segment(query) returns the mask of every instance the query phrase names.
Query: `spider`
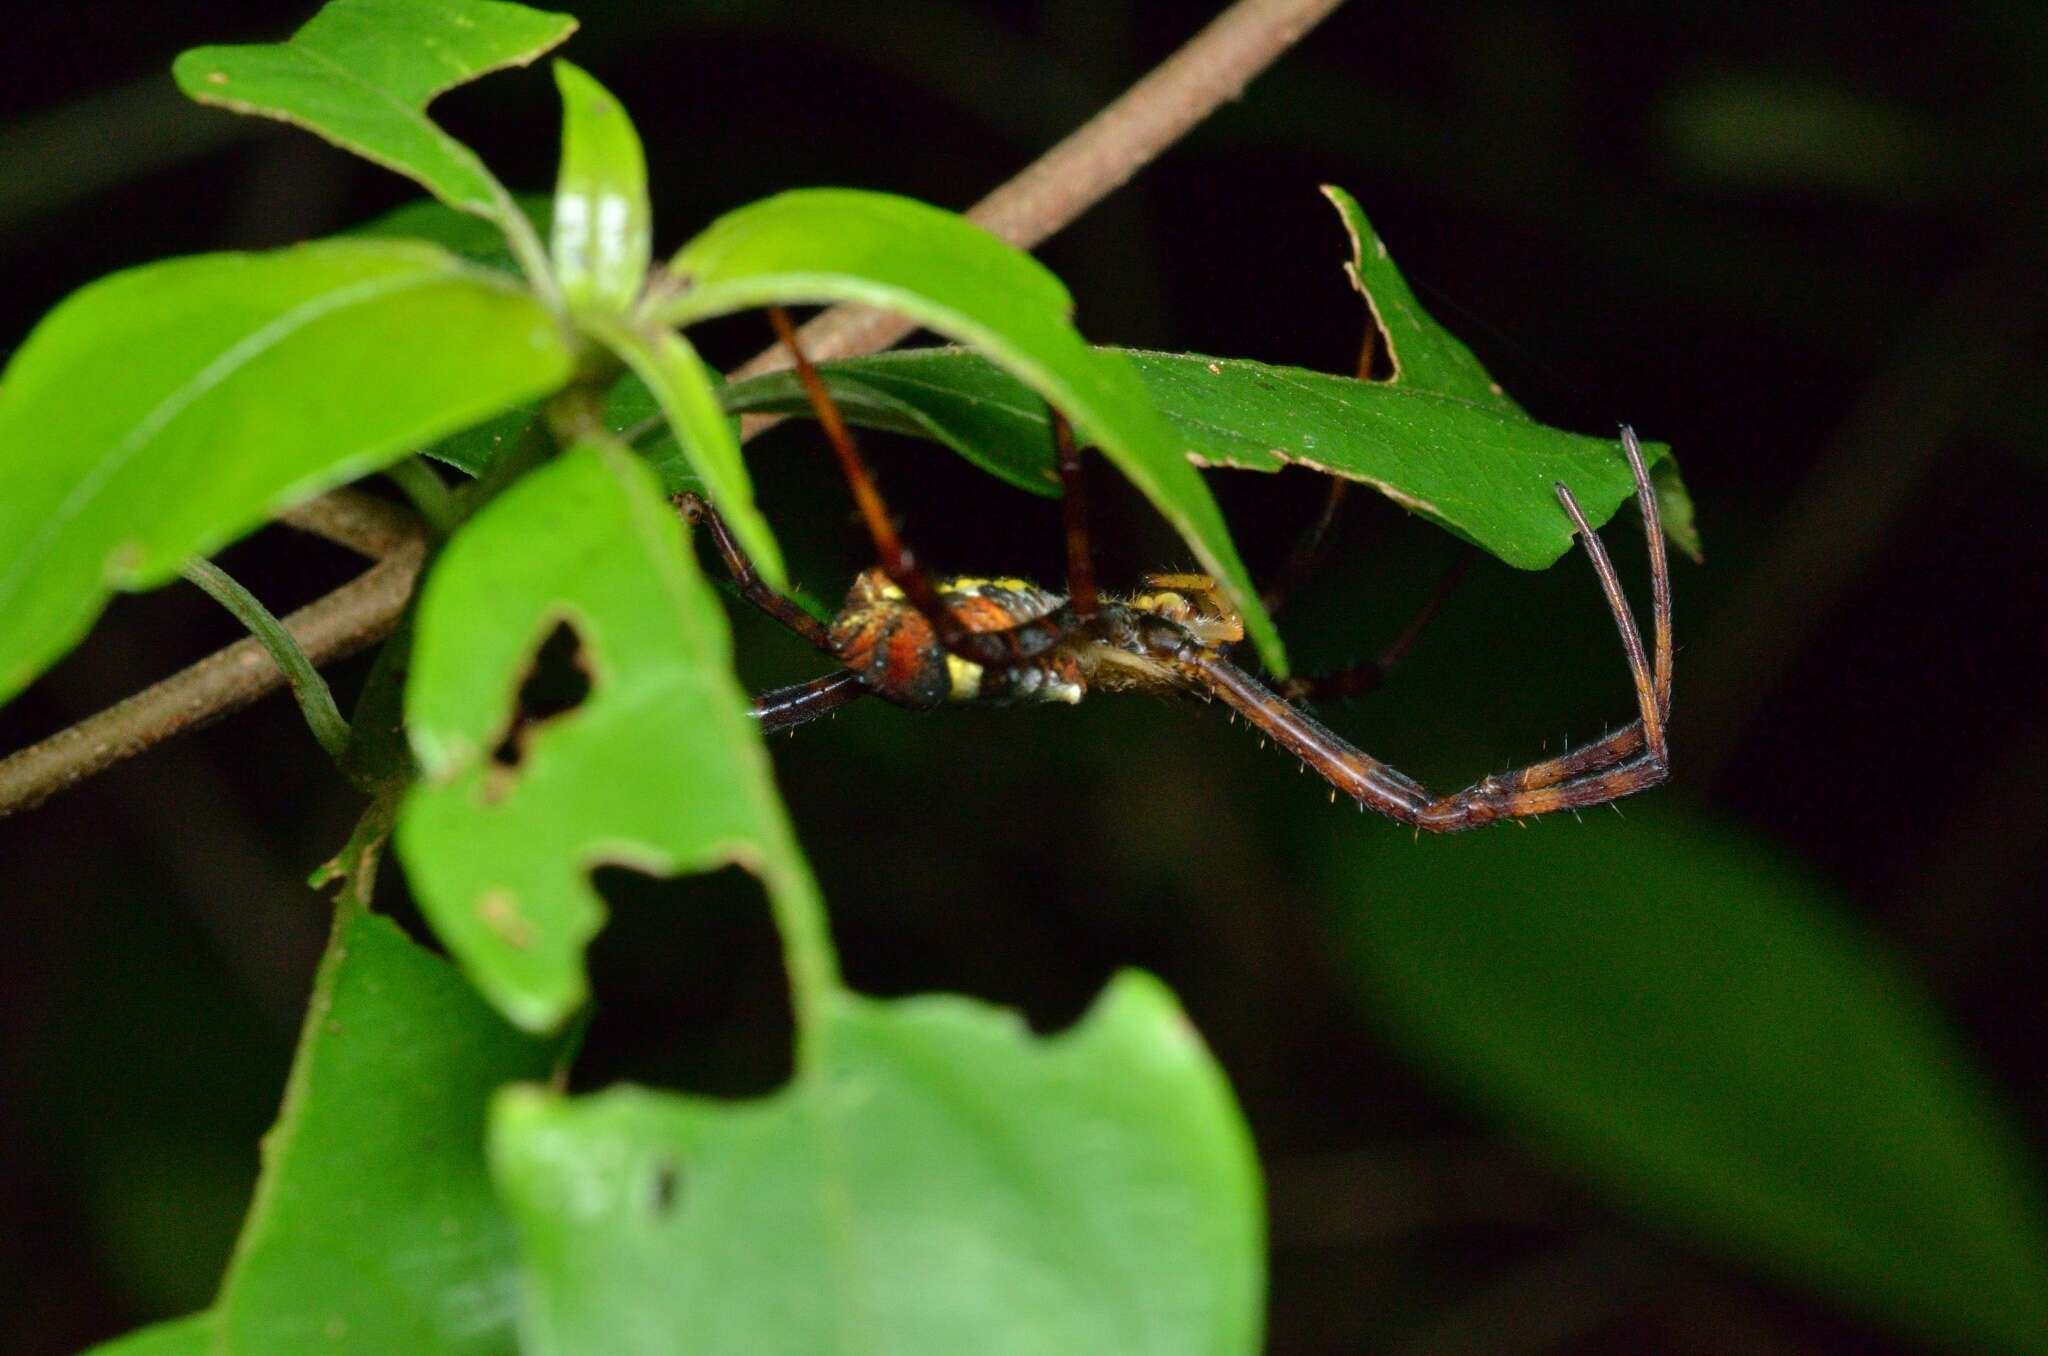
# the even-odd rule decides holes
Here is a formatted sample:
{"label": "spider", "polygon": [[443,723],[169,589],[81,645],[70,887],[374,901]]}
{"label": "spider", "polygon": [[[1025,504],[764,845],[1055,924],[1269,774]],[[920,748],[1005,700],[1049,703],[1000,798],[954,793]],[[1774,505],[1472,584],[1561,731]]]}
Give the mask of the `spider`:
{"label": "spider", "polygon": [[1669,776],[1666,737],[1672,686],[1671,600],[1668,564],[1658,508],[1635,433],[1619,430],[1649,542],[1654,649],[1650,658],[1607,552],[1566,484],[1553,487],[1586,550],[1617,626],[1637,697],[1638,719],[1597,741],[1440,796],[1335,734],[1289,697],[1354,694],[1369,687],[1441,600],[1441,593],[1388,656],[1359,670],[1269,687],[1233,663],[1228,652],[1245,635],[1240,618],[1213,580],[1198,574],[1147,575],[1143,592],[1121,597],[1098,593],[1087,536],[1078,451],[1068,422],[1054,409],[1051,421],[1063,497],[1068,579],[1064,597],[1019,578],[930,578],[898,535],[864,460],[785,313],[769,313],[850,486],[881,563],[859,575],[831,623],[823,624],[765,585],[710,504],[692,493],[676,496],[685,519],[706,527],[742,596],[841,665],[835,672],[755,698],[754,711],[765,730],[789,729],[869,694],[918,710],[954,702],[1077,702],[1091,690],[1195,695],[1223,702],[1361,806],[1422,831],[1456,832],[1507,819],[1604,804],[1657,785]]}

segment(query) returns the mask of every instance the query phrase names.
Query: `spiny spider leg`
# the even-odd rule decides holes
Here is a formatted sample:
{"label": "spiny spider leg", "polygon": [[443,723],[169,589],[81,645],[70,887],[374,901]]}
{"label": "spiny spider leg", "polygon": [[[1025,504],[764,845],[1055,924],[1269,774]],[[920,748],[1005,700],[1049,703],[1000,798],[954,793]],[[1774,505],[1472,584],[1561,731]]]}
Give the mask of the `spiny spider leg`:
{"label": "spiny spider leg", "polygon": [[790,600],[777,593],[762,580],[722,519],[703,497],[693,492],[685,491],[673,496],[672,503],[687,522],[708,528],[721,557],[736,586],[747,600],[795,634],[826,654],[833,653],[826,627]]}
{"label": "spiny spider leg", "polygon": [[[1660,726],[1668,724],[1671,706],[1673,658],[1671,602],[1666,546],[1651,483],[1642,463],[1640,446],[1633,429],[1623,425],[1620,441],[1635,473],[1639,509],[1649,536],[1648,546],[1652,575],[1653,634],[1654,652],[1652,680]],[[1645,746],[1643,722],[1639,719],[1594,743],[1490,780],[1507,789],[1539,789],[1605,770],[1643,753]]]}
{"label": "spiny spider leg", "polygon": [[775,330],[790,353],[800,382],[834,450],[875,546],[882,571],[932,626],[933,634],[947,652],[988,669],[1008,669],[1049,651],[1068,632],[1065,620],[1051,615],[999,630],[973,630],[949,607],[896,531],[885,504],[841,414],[817,372],[801,348],[792,322],[781,307],[770,307],[768,313]]}
{"label": "spiny spider leg", "polygon": [[1602,585],[1628,657],[1640,709],[1632,745],[1625,730],[1587,749],[1482,781],[1451,796],[1436,797],[1410,777],[1364,753],[1212,651],[1181,657],[1196,684],[1218,697],[1364,807],[1431,832],[1456,832],[1495,821],[1601,804],[1661,783],[1669,776],[1664,736],[1670,684],[1670,601],[1668,563],[1661,547],[1661,522],[1634,433],[1624,429],[1623,440],[1652,546],[1654,626],[1657,654],[1654,671],[1607,554],[1566,486],[1556,485],[1559,501],[1572,518]]}

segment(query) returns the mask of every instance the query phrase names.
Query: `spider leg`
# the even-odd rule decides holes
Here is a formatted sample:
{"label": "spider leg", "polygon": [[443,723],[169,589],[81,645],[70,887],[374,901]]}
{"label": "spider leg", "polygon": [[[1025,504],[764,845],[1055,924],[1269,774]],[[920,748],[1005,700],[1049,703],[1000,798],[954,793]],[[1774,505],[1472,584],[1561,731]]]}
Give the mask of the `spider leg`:
{"label": "spider leg", "polygon": [[1067,557],[1067,588],[1069,604],[1075,616],[1084,621],[1096,614],[1099,602],[1087,524],[1085,489],[1080,456],[1070,425],[1064,415],[1054,408],[1050,413],[1058,470],[1062,485],[1062,509]]}
{"label": "spider leg", "polygon": [[1652,579],[1654,660],[1646,658],[1642,639],[1606,550],[1566,485],[1555,486],[1561,504],[1572,518],[1607,599],[1627,657],[1638,700],[1639,720],[1592,745],[1505,774],[1489,777],[1459,793],[1434,802],[1423,813],[1420,826],[1437,831],[1453,831],[1493,821],[1602,804],[1661,783],[1670,776],[1666,732],[1670,707],[1673,663],[1670,584],[1661,517],[1634,430],[1623,425],[1620,438],[1633,475],[1639,507],[1648,537]]}
{"label": "spider leg", "polygon": [[[828,655],[834,654],[825,626],[764,583],[716,510],[700,495],[685,490],[672,498],[676,509],[687,522],[707,528],[731,577],[744,598],[795,634]],[[814,679],[753,697],[752,711],[766,734],[790,728],[830,714],[867,692],[858,675],[842,668]]]}
{"label": "spider leg", "polygon": [[[1332,475],[1323,507],[1314,523],[1304,533],[1272,582],[1261,594],[1261,600],[1269,614],[1276,613],[1307,578],[1320,554],[1328,534],[1349,491],[1351,481]],[[1362,382],[1373,380],[1374,363],[1381,355],[1381,333],[1369,307],[1355,369],[1355,379]]]}
{"label": "spider leg", "polygon": [[[1624,425],[1620,438],[1635,475],[1638,504],[1647,531],[1652,580],[1652,610],[1654,652],[1650,685],[1655,697],[1656,724],[1660,737],[1670,718],[1673,668],[1672,611],[1667,552],[1658,509],[1634,430]],[[1640,718],[1599,741],[1511,772],[1487,779],[1500,791],[1533,790],[1552,786],[1624,763],[1646,750],[1645,724]],[[1595,560],[1597,570],[1605,560],[1604,550]]]}
{"label": "spider leg", "polygon": [[831,655],[832,649],[826,627],[790,600],[777,593],[762,580],[722,519],[708,501],[694,492],[684,491],[673,497],[672,503],[687,522],[707,528],[735,585],[747,600],[795,634],[821,651]]}
{"label": "spider leg", "polygon": [[1431,832],[1455,832],[1500,820],[1600,805],[1661,783],[1670,775],[1664,732],[1669,709],[1671,658],[1670,596],[1667,559],[1661,547],[1661,524],[1635,436],[1625,428],[1622,439],[1635,479],[1646,528],[1652,538],[1651,558],[1656,659],[1649,660],[1610,560],[1567,487],[1557,485],[1558,498],[1577,527],[1613,613],[1638,695],[1639,720],[1599,743],[1507,774],[1487,778],[1453,795],[1438,797],[1401,772],[1372,758],[1216,654],[1205,652],[1180,658],[1192,683],[1222,700],[1364,807]]}
{"label": "spider leg", "polygon": [[792,323],[782,307],[770,307],[767,314],[791,355],[799,380],[833,449],[874,544],[883,572],[930,624],[935,638],[947,652],[988,669],[1008,669],[1045,653],[1065,637],[1070,628],[1068,619],[1056,613],[1004,629],[972,631],[944,600],[896,530],[881,495],[845,421],[812,363],[802,350]]}
{"label": "spider leg", "polygon": [[1333,476],[1322,508],[1317,518],[1303,534],[1272,582],[1261,592],[1261,601],[1270,614],[1278,611],[1309,576],[1349,489],[1350,481]]}
{"label": "spider leg", "polygon": [[758,695],[752,699],[752,714],[759,720],[763,733],[773,733],[794,727],[833,713],[868,692],[855,671],[840,669],[814,679]]}
{"label": "spider leg", "polygon": [[1279,686],[1280,694],[1291,700],[1342,700],[1371,693],[1382,686],[1388,674],[1403,659],[1431,623],[1477,560],[1477,553],[1467,548],[1438,582],[1427,600],[1392,643],[1375,659],[1329,673],[1291,678]]}

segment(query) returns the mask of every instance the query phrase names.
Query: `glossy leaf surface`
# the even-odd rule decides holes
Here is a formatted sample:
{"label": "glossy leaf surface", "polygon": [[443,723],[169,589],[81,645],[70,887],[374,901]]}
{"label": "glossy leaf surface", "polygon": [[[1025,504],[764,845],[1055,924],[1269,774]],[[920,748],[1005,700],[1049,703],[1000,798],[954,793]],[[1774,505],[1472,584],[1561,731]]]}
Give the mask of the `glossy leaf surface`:
{"label": "glossy leaf surface", "polygon": [[[644,389],[654,397],[682,455],[763,577],[776,589],[786,589],[787,579],[782,553],[767,522],[755,504],[753,488],[742,457],[736,429],[720,406],[717,380],[687,340],[667,327],[640,328],[606,318],[591,318],[586,324],[588,331],[627,364]],[[615,390],[614,406],[631,398],[631,390]]]}
{"label": "glossy leaf surface", "polygon": [[[1544,568],[1572,548],[1572,529],[1551,488],[1556,481],[1569,483],[1595,525],[1606,521],[1634,492],[1618,443],[1548,428],[1508,411],[1393,385],[1241,360],[1123,350],[1184,455],[1200,464],[1272,472],[1294,463],[1372,484],[1393,499],[1519,568]],[[924,349],[835,362],[820,368],[851,421],[938,440],[1021,489],[1058,494],[1045,407],[1023,384],[982,357],[961,349]],[[777,372],[733,384],[722,393],[728,410],[804,414],[808,408],[792,376]],[[1645,443],[1645,455],[1661,465],[1669,446]]]}
{"label": "glossy leaf surface", "polygon": [[229,542],[281,507],[382,466],[431,440],[558,387],[570,374],[567,345],[542,308],[499,275],[473,268],[430,246],[397,241],[335,240],[260,254],[220,254],[173,260],[113,275],[76,293],[44,320],[14,355],[0,388],[0,557],[0,701],[11,695],[83,634],[111,588],[147,588],[172,578],[183,561]]}
{"label": "glossy leaf surface", "polygon": [[[1527,416],[1464,344],[1429,316],[1394,263],[1386,244],[1371,225],[1355,198],[1340,187],[1324,185],[1321,191],[1339,213],[1352,248],[1346,271],[1370,312],[1391,377],[1373,384],[1435,394],[1470,402],[1481,408]],[[1645,450],[1656,463],[1653,479],[1665,532],[1671,544],[1696,562],[1705,558],[1693,507],[1675,460],[1645,444]]]}
{"label": "glossy leaf surface", "polygon": [[510,1351],[518,1282],[512,1227],[492,1192],[482,1154],[485,1108],[492,1091],[506,1082],[546,1077],[559,1043],[536,1041],[506,1026],[447,963],[416,946],[390,921],[344,902],[319,973],[278,1122],[264,1141],[264,1171],[213,1316],[216,1356],[278,1356],[410,1353],[414,1356],[483,1356]]}
{"label": "glossy leaf surface", "polygon": [[1210,493],[1146,398],[1144,387],[1119,355],[1087,346],[1068,321],[1072,303],[1063,285],[1031,258],[954,214],[903,198],[848,190],[817,189],[783,193],[728,213],[678,252],[671,264],[679,290],[658,309],[662,317],[679,324],[762,305],[849,301],[887,308],[986,353],[1034,393],[1065,411],[1083,440],[1098,447],[1154,504],[1244,611],[1248,629],[1270,669],[1284,673],[1284,654]]}
{"label": "glossy leaf surface", "polygon": [[1345,269],[1370,311],[1393,374],[1380,385],[1402,386],[1468,401],[1481,407],[1519,413],[1519,409],[1466,346],[1429,316],[1395,265],[1385,243],[1374,230],[1354,197],[1339,187],[1324,184],[1321,191],[1338,210],[1350,240],[1352,256]]}
{"label": "glossy leaf surface", "polygon": [[528,63],[567,38],[577,25],[569,16],[491,0],[333,0],[284,43],[201,47],[181,54],[172,69],[182,91],[200,102],[297,124],[346,149],[413,179],[451,206],[491,218],[507,231],[530,229],[505,190],[470,149],[441,130],[424,112],[436,95],[501,68]]}
{"label": "glossy leaf surface", "polygon": [[1345,918],[1367,993],[1399,1040],[1460,1090],[1537,1137],[1638,1208],[1787,1278],[1962,1349],[2048,1351],[2048,1237],[2039,1172],[1969,1056],[1916,985],[1849,922],[1821,884],[1784,864],[1768,844],[1647,803],[1627,817],[1470,836],[1445,850],[1374,852],[1340,888],[1358,904]]}
{"label": "glossy leaf surface", "polygon": [[[737,862],[760,875],[769,889],[814,902],[815,888],[788,828],[747,702],[730,672],[730,641],[722,609],[685,546],[682,526],[644,463],[619,447],[582,446],[523,478],[459,532],[430,573],[421,603],[405,708],[423,779],[403,805],[397,842],[411,882],[435,931],[485,994],[517,1023],[536,1030],[558,1024],[584,1000],[583,946],[602,923],[602,907],[586,873],[607,862],[665,875]],[[559,624],[572,630],[588,691],[577,704],[543,719],[521,722],[517,697],[542,643]]]}
{"label": "glossy leaf surface", "polygon": [[626,1089],[573,1100],[522,1087],[503,1094],[492,1115],[492,1165],[525,1239],[531,1298],[522,1333],[530,1356],[599,1351],[622,1356],[700,1349],[728,1356],[786,1352],[1083,1356],[1180,1356],[1256,1352],[1262,1318],[1262,1213],[1252,1148],[1220,1072],[1164,986],[1134,973],[1120,978],[1074,1031],[1041,1042],[1014,1015],[963,999],[928,997],[885,1003],[840,995],[829,1015],[827,1067],[772,1099],[744,1104]]}
{"label": "glossy leaf surface", "polygon": [[213,1356],[216,1327],[211,1312],[202,1312],[148,1326],[96,1345],[88,1349],[82,1356]]}
{"label": "glossy leaf surface", "polygon": [[557,279],[571,308],[621,315],[638,296],[651,256],[651,221],[644,154],[637,132],[620,103],[594,79],[573,64],[557,60],[553,68],[563,103],[562,153],[552,221],[551,253]]}

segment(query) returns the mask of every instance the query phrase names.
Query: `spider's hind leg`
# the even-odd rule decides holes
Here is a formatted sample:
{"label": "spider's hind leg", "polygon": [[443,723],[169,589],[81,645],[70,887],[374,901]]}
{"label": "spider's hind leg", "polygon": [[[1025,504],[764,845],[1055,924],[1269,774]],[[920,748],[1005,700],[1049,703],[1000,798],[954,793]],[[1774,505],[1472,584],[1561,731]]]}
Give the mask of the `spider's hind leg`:
{"label": "spider's hind leg", "polygon": [[1369,694],[1383,685],[1388,674],[1406,656],[1449,599],[1477,559],[1477,552],[1467,547],[1439,581],[1429,597],[1396,638],[1376,658],[1333,672],[1292,678],[1279,686],[1280,694],[1291,700],[1307,699],[1313,701],[1341,700]]}

